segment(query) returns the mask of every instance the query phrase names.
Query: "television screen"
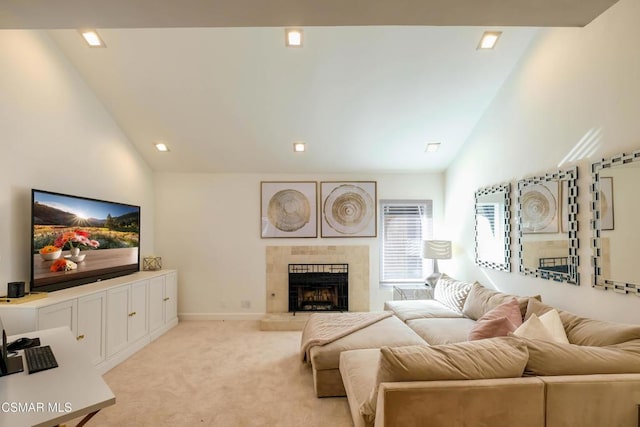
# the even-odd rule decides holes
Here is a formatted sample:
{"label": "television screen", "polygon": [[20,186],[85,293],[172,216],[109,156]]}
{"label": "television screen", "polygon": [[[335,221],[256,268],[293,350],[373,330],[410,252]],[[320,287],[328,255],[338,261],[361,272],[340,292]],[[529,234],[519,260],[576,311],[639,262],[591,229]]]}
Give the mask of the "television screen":
{"label": "television screen", "polygon": [[140,207],[136,206],[56,193],[33,189],[32,194],[32,246],[31,291],[52,291],[133,273],[139,270],[140,216]]}

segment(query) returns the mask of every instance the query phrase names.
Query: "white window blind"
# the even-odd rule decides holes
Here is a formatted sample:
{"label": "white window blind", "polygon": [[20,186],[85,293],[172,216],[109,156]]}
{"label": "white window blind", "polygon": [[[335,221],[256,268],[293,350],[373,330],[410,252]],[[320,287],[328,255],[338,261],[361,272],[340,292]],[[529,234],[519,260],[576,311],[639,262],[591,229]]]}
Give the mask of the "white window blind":
{"label": "white window blind", "polygon": [[423,282],[425,278],[430,272],[432,262],[426,263],[422,256],[422,240],[431,239],[433,234],[432,203],[429,199],[421,201],[380,201],[381,222],[381,246],[380,279],[382,283]]}
{"label": "white window blind", "polygon": [[477,203],[477,225],[476,223],[477,242],[476,247],[477,255],[481,254],[484,261],[499,263],[504,263],[505,233],[505,226],[504,205],[497,203]]}

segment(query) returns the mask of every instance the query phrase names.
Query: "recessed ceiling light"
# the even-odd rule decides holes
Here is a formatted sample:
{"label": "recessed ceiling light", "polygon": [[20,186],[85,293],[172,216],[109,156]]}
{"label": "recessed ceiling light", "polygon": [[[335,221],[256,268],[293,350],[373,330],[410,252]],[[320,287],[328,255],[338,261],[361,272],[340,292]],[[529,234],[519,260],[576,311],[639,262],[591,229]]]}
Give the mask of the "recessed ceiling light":
{"label": "recessed ceiling light", "polygon": [[90,47],[106,47],[105,43],[102,40],[96,30],[80,30],[80,33]]}
{"label": "recessed ceiling light", "polygon": [[485,31],[481,39],[477,49],[493,49],[499,38],[502,33],[501,31]]}
{"label": "recessed ceiling light", "polygon": [[306,146],[304,142],[297,142],[293,143],[293,148],[294,152],[304,152],[306,148]]}
{"label": "recessed ceiling light", "polygon": [[285,28],[285,45],[288,47],[302,47],[303,30],[299,28]]}
{"label": "recessed ceiling light", "polygon": [[436,142],[432,143],[428,143],[426,147],[425,152],[431,153],[435,152],[439,150],[441,144]]}
{"label": "recessed ceiling light", "polygon": [[168,152],[169,150],[169,149],[166,144],[162,143],[156,143],[155,146],[158,151],[163,152]]}

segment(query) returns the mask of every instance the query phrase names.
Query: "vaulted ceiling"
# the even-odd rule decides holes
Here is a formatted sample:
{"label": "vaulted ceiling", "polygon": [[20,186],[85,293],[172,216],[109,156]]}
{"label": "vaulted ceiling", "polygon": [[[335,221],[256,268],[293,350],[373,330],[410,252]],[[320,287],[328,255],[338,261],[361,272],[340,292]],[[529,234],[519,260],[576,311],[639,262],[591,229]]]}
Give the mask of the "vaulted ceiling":
{"label": "vaulted ceiling", "polygon": [[[441,171],[447,167],[539,30],[535,27],[586,25],[616,1],[606,0],[496,0],[479,2],[472,0],[384,0],[375,2],[360,0],[295,1],[220,0],[205,2],[198,0],[167,1],[151,0],[58,0],[4,0],[0,5],[0,29],[45,29],[155,171],[212,172],[376,172]],[[304,47],[287,49],[284,44],[284,26],[304,26]],[[88,48],[76,29],[96,27],[108,47]],[[482,32],[493,28],[503,32],[494,51],[476,50]],[[293,153],[292,143],[303,140],[308,147],[306,153]],[[441,149],[435,153],[425,153],[427,142],[441,142]],[[172,151],[159,154],[152,144],[165,141]]]}

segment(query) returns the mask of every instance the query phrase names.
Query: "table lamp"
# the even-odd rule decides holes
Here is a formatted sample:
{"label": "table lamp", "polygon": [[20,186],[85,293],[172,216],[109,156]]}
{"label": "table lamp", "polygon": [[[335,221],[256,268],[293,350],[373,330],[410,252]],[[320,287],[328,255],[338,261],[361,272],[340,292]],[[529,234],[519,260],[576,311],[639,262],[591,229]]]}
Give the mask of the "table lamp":
{"label": "table lamp", "polygon": [[433,273],[426,278],[426,282],[431,285],[435,285],[436,282],[441,275],[438,268],[438,259],[451,259],[452,255],[451,250],[451,241],[441,240],[424,240],[423,242],[422,255],[424,259],[433,259]]}

